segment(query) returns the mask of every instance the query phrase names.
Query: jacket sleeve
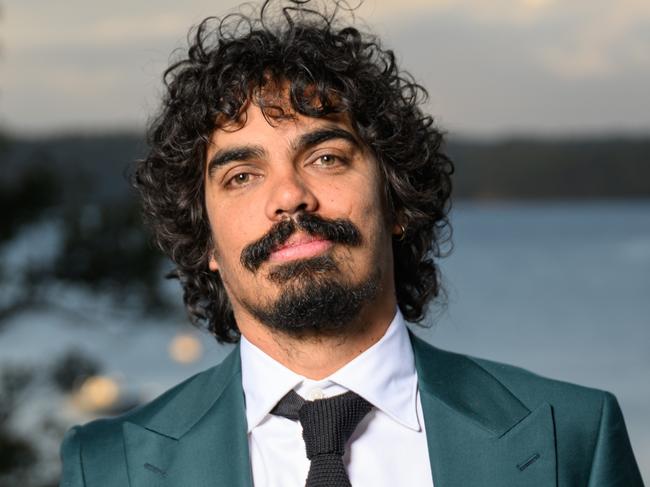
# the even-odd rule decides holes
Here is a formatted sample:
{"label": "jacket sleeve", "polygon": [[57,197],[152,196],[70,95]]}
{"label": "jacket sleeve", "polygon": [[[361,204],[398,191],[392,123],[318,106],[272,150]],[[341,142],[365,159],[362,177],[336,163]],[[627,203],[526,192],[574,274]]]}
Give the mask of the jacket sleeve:
{"label": "jacket sleeve", "polygon": [[643,487],[643,482],[630,443],[621,410],[615,397],[609,393],[605,393],[603,400],[597,441],[593,458],[588,487]]}
{"label": "jacket sleeve", "polygon": [[62,474],[60,483],[60,487],[85,487],[83,472],[81,454],[81,449],[80,428],[76,426],[68,431],[64,437],[60,451],[62,466]]}

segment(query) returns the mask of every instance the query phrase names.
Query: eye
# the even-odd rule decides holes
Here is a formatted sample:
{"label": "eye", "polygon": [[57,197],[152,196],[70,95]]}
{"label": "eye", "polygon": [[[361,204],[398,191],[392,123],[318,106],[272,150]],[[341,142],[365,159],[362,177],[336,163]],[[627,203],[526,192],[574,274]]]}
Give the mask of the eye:
{"label": "eye", "polygon": [[253,174],[246,172],[241,172],[234,175],[227,180],[226,185],[232,187],[243,186],[251,182],[253,178]]}
{"label": "eye", "polygon": [[332,154],[325,154],[318,156],[314,162],[314,164],[319,166],[326,167],[335,166],[343,164],[344,160],[340,157],[336,155]]}

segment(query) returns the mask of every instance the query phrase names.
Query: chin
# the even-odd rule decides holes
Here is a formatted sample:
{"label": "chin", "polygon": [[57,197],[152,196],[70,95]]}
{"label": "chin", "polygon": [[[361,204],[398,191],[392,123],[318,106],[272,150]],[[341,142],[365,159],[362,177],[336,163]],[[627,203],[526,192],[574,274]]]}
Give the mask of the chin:
{"label": "chin", "polygon": [[267,277],[270,281],[280,285],[294,284],[302,282],[308,283],[311,281],[327,274],[331,275],[339,272],[339,268],[331,255],[328,254],[304,259],[294,260],[286,263],[274,265],[268,272]]}
{"label": "chin", "polygon": [[375,301],[379,294],[380,273],[379,269],[359,284],[344,283],[340,277],[332,276],[332,269],[323,269],[321,262],[316,270],[312,267],[314,258],[290,264],[297,274],[290,278],[287,277],[288,269],[284,269],[279,273],[285,279],[278,298],[273,302],[265,304],[255,303],[244,303],[249,312],[259,321],[273,330],[297,337],[339,334],[344,334],[352,329],[364,306]]}

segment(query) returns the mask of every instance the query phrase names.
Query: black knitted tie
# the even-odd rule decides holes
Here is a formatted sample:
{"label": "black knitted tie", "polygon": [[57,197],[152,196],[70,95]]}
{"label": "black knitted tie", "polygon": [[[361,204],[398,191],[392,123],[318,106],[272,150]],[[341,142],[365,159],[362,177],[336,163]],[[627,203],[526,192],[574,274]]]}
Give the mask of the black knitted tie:
{"label": "black knitted tie", "polygon": [[351,487],[350,481],[344,466],[342,458],[345,450],[345,445],[360,422],[372,408],[371,404],[353,392],[349,392],[331,398],[312,401],[306,401],[291,389],[278,403],[271,413],[277,415],[300,421],[303,428],[303,437],[306,448],[306,456],[311,462],[305,487]]}

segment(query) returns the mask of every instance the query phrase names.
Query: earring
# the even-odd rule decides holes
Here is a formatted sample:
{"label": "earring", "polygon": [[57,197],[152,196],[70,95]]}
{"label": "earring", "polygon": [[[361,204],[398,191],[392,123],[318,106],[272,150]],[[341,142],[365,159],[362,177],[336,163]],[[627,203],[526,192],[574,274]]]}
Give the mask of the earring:
{"label": "earring", "polygon": [[400,230],[401,228],[401,232],[399,235],[397,240],[399,241],[403,241],[405,238],[406,232],[406,228],[403,224],[399,224]]}

